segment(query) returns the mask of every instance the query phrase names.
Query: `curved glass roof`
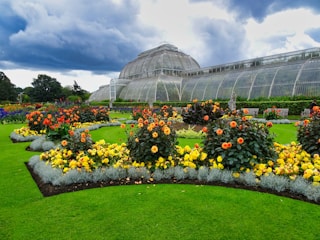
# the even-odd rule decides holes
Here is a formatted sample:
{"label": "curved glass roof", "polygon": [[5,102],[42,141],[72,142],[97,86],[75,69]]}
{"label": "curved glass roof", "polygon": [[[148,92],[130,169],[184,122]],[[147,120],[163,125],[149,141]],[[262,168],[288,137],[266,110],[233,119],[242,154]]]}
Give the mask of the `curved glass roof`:
{"label": "curved glass roof", "polygon": [[163,74],[174,76],[181,76],[185,70],[195,70],[200,68],[199,64],[191,57],[180,51],[178,51],[178,48],[170,44],[165,44],[156,48],[140,53],[136,59],[128,63],[121,72],[119,76],[120,79],[134,79],[150,77],[150,78]]}
{"label": "curved glass roof", "polygon": [[[194,99],[202,100],[215,99],[229,99],[233,92],[240,97],[248,99],[263,97],[267,98],[279,96],[309,96],[314,97],[320,95],[320,48],[314,48],[242,61],[203,68],[191,57],[181,52],[174,45],[166,44],[144,52],[139,55],[137,59],[127,64],[121,72],[119,78],[112,82],[109,88],[105,87],[93,93],[89,100],[97,100],[112,99],[116,97],[127,100],[134,100],[150,102],[161,101],[191,101]],[[109,90],[109,94],[105,92]]]}

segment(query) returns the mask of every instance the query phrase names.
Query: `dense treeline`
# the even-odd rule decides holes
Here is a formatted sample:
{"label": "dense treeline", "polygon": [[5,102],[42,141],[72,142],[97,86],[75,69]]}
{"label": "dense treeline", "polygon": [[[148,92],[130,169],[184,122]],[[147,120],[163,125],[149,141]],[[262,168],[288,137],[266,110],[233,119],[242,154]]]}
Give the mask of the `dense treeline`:
{"label": "dense treeline", "polygon": [[26,87],[25,89],[17,88],[3,72],[0,72],[0,102],[21,102],[19,103],[27,102],[52,102],[61,101],[82,102],[88,99],[90,94],[79,86],[75,80],[73,86],[62,87],[60,83],[56,79],[51,77],[44,74],[39,74],[37,78],[32,80],[32,87]]}

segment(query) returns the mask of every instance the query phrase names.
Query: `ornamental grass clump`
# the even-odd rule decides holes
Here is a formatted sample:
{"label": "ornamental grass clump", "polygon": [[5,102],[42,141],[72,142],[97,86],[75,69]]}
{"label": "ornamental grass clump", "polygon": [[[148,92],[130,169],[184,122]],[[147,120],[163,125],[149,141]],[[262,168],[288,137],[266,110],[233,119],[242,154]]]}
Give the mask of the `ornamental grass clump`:
{"label": "ornamental grass clump", "polygon": [[220,108],[220,104],[216,102],[215,103],[211,100],[210,100],[203,102],[198,102],[197,100],[193,100],[193,104],[188,104],[186,108],[184,109],[183,110],[181,114],[183,118],[183,122],[187,123],[188,124],[192,124],[205,125],[212,121],[222,117],[223,113],[222,109]]}
{"label": "ornamental grass clump", "polygon": [[[138,118],[138,127],[134,129],[134,125],[131,125],[131,130],[128,137],[127,143],[127,147],[130,151],[130,156],[133,162],[139,163],[143,163],[147,166],[155,166],[156,161],[160,159],[172,159],[172,156],[176,153],[177,138],[175,130],[171,127],[171,122],[164,118],[163,119],[155,114],[149,115],[152,113],[148,113],[144,118]],[[121,128],[127,128],[123,123]],[[167,164],[172,165],[169,160]]]}
{"label": "ornamental grass clump", "polygon": [[310,119],[306,119],[300,122],[297,122],[296,125],[298,128],[297,140],[299,141],[302,146],[304,150],[312,155],[316,154],[320,154],[320,109],[318,106],[314,107],[314,111],[312,114]]}
{"label": "ornamental grass clump", "polygon": [[252,121],[248,121],[246,117],[239,115],[233,115],[230,117],[218,119],[212,122],[203,130],[207,132],[207,135],[203,142],[204,146],[203,151],[207,153],[209,161],[222,165],[226,169],[242,172],[243,171],[249,171],[253,168],[255,164],[262,163],[266,163],[269,161],[275,161],[276,155],[273,143],[274,136],[269,133],[269,129],[272,125],[272,123],[263,124]]}

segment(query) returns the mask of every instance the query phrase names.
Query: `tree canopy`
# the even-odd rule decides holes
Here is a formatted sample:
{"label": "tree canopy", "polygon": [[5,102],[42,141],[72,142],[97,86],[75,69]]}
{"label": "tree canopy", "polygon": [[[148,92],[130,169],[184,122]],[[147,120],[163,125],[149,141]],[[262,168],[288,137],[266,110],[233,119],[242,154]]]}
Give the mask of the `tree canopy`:
{"label": "tree canopy", "polygon": [[29,93],[32,100],[32,101],[39,102],[52,102],[59,99],[63,97],[63,93],[61,84],[54,78],[51,77],[44,74],[39,74],[37,79],[34,79],[32,83],[33,89],[31,89],[30,93]]}
{"label": "tree canopy", "polygon": [[9,78],[2,72],[0,72],[0,101],[8,100],[9,101],[16,101],[17,99],[17,89],[16,89],[14,84],[12,84]]}

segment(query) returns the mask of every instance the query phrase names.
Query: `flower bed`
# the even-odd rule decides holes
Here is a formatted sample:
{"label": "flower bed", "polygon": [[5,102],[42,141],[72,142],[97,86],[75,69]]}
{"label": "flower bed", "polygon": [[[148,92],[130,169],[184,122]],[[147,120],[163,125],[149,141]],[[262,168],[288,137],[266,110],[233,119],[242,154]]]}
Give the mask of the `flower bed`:
{"label": "flower bed", "polygon": [[[37,128],[41,125],[37,132],[42,132],[42,126],[46,128],[46,137],[38,137],[31,145],[36,151],[44,151],[40,155],[32,157],[27,165],[40,177],[43,182],[58,186],[82,183],[102,183],[118,181],[123,182],[152,183],[164,181],[199,181],[205,184],[219,183],[226,183],[241,184],[245,186],[264,188],[279,192],[287,191],[303,195],[310,200],[320,202],[320,159],[318,154],[311,155],[294,142],[289,146],[274,143],[268,128],[273,126],[271,121],[260,123],[245,115],[240,111],[228,111],[219,108],[219,104],[209,101],[203,104],[195,101],[194,106],[188,106],[189,112],[184,116],[188,123],[194,120],[191,112],[195,110],[202,113],[201,118],[195,118],[196,122],[200,122],[205,125],[202,129],[203,145],[180,147],[177,143],[177,134],[172,122],[167,116],[175,118],[175,114],[167,107],[161,108],[162,114],[158,114],[146,109],[141,111],[141,116],[136,120],[120,126],[128,133],[128,139],[126,143],[116,144],[110,144],[102,140],[93,142],[88,131],[111,124],[100,125],[98,124],[82,129],[75,130],[63,124],[69,124],[70,114],[76,114],[75,119],[79,119],[77,109],[62,112],[57,117],[53,118],[50,114],[42,115],[38,112],[28,115],[29,123]],[[100,114],[87,109],[82,115],[87,118]],[[57,146],[50,143],[51,139],[56,140],[60,139]],[[54,118],[60,123],[55,128]],[[215,111],[214,115],[206,114],[211,111]],[[204,108],[207,112],[200,110]],[[72,125],[77,124],[73,121]]]}

